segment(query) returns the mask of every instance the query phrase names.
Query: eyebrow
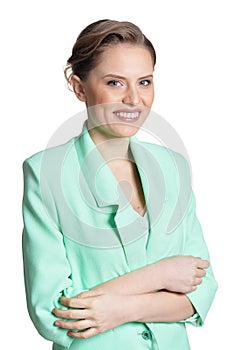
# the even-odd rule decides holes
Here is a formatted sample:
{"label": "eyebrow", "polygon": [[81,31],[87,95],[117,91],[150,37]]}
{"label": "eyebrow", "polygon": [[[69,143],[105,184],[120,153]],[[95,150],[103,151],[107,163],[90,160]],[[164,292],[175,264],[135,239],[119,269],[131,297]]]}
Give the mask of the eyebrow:
{"label": "eyebrow", "polygon": [[[111,77],[114,78],[126,80],[127,78],[116,74],[112,74],[110,73],[105,75],[104,74],[103,78]],[[142,80],[148,78],[153,78],[153,75],[151,74],[149,74],[139,78],[138,79],[138,80]]]}

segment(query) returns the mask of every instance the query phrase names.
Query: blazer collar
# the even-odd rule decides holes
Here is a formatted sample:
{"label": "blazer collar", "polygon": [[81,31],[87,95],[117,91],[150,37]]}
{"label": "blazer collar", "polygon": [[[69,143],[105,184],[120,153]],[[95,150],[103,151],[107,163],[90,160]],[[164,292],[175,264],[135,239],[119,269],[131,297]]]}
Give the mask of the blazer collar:
{"label": "blazer collar", "polygon": [[120,205],[121,200],[124,199],[120,195],[119,191],[119,187],[116,179],[107,164],[105,160],[94,143],[91,137],[87,128],[87,121],[85,121],[82,132],[78,137],[75,143],[75,145],[80,166],[81,174],[85,179],[95,199],[98,206],[103,207],[111,205]]}
{"label": "blazer collar", "polygon": [[[81,171],[96,202],[99,207],[104,207],[116,205],[122,208],[129,206],[132,212],[132,209],[123,191],[120,187],[115,177],[101,154],[91,138],[87,128],[87,121],[85,121],[82,133],[77,138],[75,144],[76,149]],[[139,141],[136,136],[130,137],[130,146],[134,160],[138,168],[139,173],[146,202],[147,210],[150,217],[154,222],[152,216],[157,219],[162,209],[160,204],[164,203],[165,189],[163,174],[162,175],[161,169],[154,155],[145,147],[143,142]]]}

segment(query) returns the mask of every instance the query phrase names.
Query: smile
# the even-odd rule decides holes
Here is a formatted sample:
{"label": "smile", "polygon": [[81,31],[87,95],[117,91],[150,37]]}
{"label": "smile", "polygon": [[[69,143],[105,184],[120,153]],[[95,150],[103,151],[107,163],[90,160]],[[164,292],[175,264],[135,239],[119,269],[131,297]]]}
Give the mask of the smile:
{"label": "smile", "polygon": [[118,112],[114,112],[114,113],[119,119],[127,121],[136,121],[138,119],[140,115],[140,111],[131,112],[121,111],[116,111]]}

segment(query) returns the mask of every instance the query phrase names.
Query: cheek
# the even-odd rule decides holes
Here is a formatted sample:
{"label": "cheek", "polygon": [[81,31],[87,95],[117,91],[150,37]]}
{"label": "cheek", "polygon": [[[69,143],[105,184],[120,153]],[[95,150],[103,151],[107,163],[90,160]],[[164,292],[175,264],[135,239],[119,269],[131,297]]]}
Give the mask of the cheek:
{"label": "cheek", "polygon": [[121,102],[121,93],[118,89],[118,92],[117,89],[113,89],[109,91],[102,91],[102,101],[108,103]]}
{"label": "cheek", "polygon": [[109,103],[113,102],[118,101],[118,97],[116,93],[111,93],[108,91],[100,90],[102,91],[94,91],[90,94],[88,94],[88,98],[89,102],[91,102],[92,105],[100,104]]}
{"label": "cheek", "polygon": [[146,94],[144,100],[146,101],[146,105],[149,107],[151,107],[152,103],[153,105],[154,95],[154,90],[152,90]]}
{"label": "cheek", "polygon": [[89,103],[88,102],[89,106],[90,106],[98,104],[101,104],[102,102],[102,96],[99,94],[95,92],[97,91],[92,91],[87,94],[87,99]]}

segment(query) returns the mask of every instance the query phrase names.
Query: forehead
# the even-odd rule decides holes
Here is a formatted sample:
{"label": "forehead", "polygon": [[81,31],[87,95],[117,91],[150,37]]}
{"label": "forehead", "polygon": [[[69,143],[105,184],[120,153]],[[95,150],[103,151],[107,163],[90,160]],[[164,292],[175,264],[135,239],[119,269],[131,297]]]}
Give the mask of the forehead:
{"label": "forehead", "polygon": [[154,68],[152,56],[150,52],[146,47],[137,45],[127,44],[118,44],[108,47],[106,47],[104,51],[100,54],[97,65],[94,69],[97,73],[97,70],[99,73],[108,71],[109,74],[112,70],[112,73],[122,72],[134,74],[140,74],[144,72],[143,74],[151,74]]}

